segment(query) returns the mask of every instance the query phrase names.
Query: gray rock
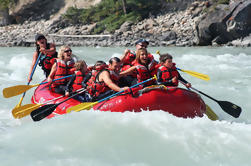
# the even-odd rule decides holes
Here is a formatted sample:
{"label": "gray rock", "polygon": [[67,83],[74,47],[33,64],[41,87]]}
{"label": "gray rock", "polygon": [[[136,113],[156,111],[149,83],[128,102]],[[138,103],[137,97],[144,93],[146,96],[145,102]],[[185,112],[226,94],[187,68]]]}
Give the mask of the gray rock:
{"label": "gray rock", "polygon": [[177,34],[173,31],[166,31],[168,32],[164,32],[161,36],[158,37],[159,40],[164,41],[174,40],[177,39]]}
{"label": "gray rock", "polygon": [[251,24],[250,20],[251,16],[251,0],[246,0],[248,1],[241,1],[234,3],[233,2],[230,6],[226,5],[219,5],[212,11],[207,14],[206,18],[199,22],[196,28],[198,41],[197,45],[209,45],[213,42],[216,42],[218,44],[225,44],[235,39],[246,36],[251,33]]}

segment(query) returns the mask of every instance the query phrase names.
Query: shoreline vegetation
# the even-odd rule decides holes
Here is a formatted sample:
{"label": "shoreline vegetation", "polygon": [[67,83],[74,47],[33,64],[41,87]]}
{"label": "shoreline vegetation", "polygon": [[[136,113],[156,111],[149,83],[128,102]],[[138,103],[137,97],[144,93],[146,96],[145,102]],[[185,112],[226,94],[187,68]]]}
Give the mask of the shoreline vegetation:
{"label": "shoreline vegetation", "polygon": [[[73,46],[101,46],[105,47],[112,46],[134,46],[135,42],[140,38],[144,38],[150,41],[150,46],[251,46],[251,24],[248,20],[250,13],[244,11],[251,8],[251,2],[243,0],[189,0],[185,2],[181,0],[151,0],[147,1],[139,0],[96,0],[97,2],[90,4],[88,8],[82,8],[73,3],[69,0],[56,0],[52,2],[45,0],[43,2],[36,0],[31,0],[30,4],[25,4],[18,10],[14,10],[19,5],[13,0],[2,0],[0,4],[1,8],[13,9],[10,15],[10,24],[0,26],[0,46],[25,46],[29,47],[34,45],[34,37],[36,33],[42,33],[47,37],[49,42],[53,42],[57,45],[61,45],[65,44]],[[4,7],[1,3],[5,1],[10,3]],[[67,4],[73,5],[66,8]],[[85,4],[90,1],[86,0]]]}

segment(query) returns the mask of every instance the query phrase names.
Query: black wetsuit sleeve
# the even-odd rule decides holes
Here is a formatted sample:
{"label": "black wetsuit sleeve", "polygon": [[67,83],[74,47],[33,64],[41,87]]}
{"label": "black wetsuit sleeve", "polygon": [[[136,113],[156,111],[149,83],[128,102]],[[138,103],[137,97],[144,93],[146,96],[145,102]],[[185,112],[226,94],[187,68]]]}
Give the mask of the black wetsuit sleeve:
{"label": "black wetsuit sleeve", "polygon": [[172,79],[166,80],[168,81],[163,82],[162,75],[162,73],[160,69],[158,69],[157,72],[157,85],[174,86],[173,85],[175,84],[172,83]]}
{"label": "black wetsuit sleeve", "polygon": [[178,73],[178,80],[179,80],[185,83],[186,84],[189,82],[187,81],[181,76],[179,72]]}
{"label": "black wetsuit sleeve", "polygon": [[76,78],[76,74],[73,74],[73,75],[70,80],[67,84],[66,86],[66,90],[64,91],[68,92],[72,92],[72,86],[74,82],[74,81]]}
{"label": "black wetsuit sleeve", "polygon": [[91,77],[92,73],[90,72],[86,74],[82,82],[82,85],[85,89],[87,85],[86,84],[89,80]]}

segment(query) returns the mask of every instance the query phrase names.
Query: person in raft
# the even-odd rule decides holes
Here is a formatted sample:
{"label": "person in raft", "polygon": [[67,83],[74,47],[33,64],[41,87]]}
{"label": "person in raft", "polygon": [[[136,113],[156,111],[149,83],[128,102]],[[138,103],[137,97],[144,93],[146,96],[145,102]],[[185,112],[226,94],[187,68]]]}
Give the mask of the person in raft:
{"label": "person in raft", "polygon": [[[125,71],[120,72],[120,76],[124,76],[133,73],[131,72],[136,72],[137,74],[135,79],[137,80],[137,83],[139,83],[148,79],[154,76],[157,72],[157,67],[158,63],[155,60],[148,56],[148,53],[146,49],[145,48],[141,48],[137,51],[136,56],[136,63],[131,67]],[[143,87],[148,86],[154,84],[155,84],[155,80],[151,80],[153,81],[146,82],[143,86]]]}
{"label": "person in raft", "polygon": [[42,34],[36,34],[35,39],[36,50],[33,55],[33,58],[29,74],[28,81],[32,81],[30,80],[30,76],[35,65],[38,57],[40,53],[42,54],[40,57],[39,63],[38,63],[41,67],[44,72],[44,73],[47,78],[50,73],[52,66],[54,62],[55,58],[57,58],[57,54],[55,44],[51,43],[48,43],[46,37]]}
{"label": "person in raft", "polygon": [[161,66],[158,68],[157,73],[157,84],[159,85],[161,84],[167,86],[178,86],[178,84],[179,80],[183,82],[184,82],[186,87],[189,88],[191,87],[191,84],[188,82],[180,75],[175,66],[176,64],[172,62],[173,57],[169,54],[168,53],[164,54],[161,54],[159,59]]}
{"label": "person in raft", "polygon": [[68,46],[61,46],[58,56],[58,57],[53,65],[50,73],[47,79],[50,84],[50,89],[54,92],[62,94],[65,94],[66,86],[66,85],[69,80],[69,78],[67,78],[55,81],[52,82],[53,79],[56,79],[61,78],[74,73],[74,70],[72,70],[76,61],[75,62],[75,58],[72,58],[72,51],[70,47]]}
{"label": "person in raft", "polygon": [[[149,42],[145,39],[140,39],[135,42],[136,52],[132,52],[131,50],[127,49],[125,49],[124,54],[120,57],[122,64],[121,71],[124,71],[128,69],[133,66],[136,62],[136,53],[139,49],[143,48],[147,49]],[[135,72],[132,73],[124,77],[121,77],[119,84],[120,85],[122,86],[125,85],[131,86],[137,83],[136,78],[135,80],[137,73]],[[152,54],[148,53],[147,55],[150,60],[153,60],[154,58]]]}
{"label": "person in raft", "polygon": [[120,88],[117,84],[119,77],[120,65],[120,60],[118,57],[114,57],[110,59],[109,62],[108,69],[104,61],[97,61],[95,65],[94,64],[94,69],[92,75],[90,79],[87,83],[88,86],[87,87],[88,91],[92,98],[92,101],[97,101],[106,97],[113,94],[114,92],[118,92],[120,91],[129,89],[129,87],[124,87]]}
{"label": "person in raft", "polygon": [[[89,80],[91,76],[91,72],[88,71],[87,66],[85,62],[86,61],[80,60],[82,61],[77,61],[74,66],[75,70],[75,72],[68,83],[67,84],[65,94],[65,96],[69,96],[70,94],[71,93],[83,88],[86,88],[87,86],[86,84],[88,80]],[[88,93],[83,92],[73,98],[82,102],[86,102],[90,101],[90,97]]]}

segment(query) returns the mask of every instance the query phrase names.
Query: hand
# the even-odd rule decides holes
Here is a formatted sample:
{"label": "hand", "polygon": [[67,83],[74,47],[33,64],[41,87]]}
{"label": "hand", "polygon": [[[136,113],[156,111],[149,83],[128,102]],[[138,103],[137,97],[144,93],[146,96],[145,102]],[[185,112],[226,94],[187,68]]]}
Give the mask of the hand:
{"label": "hand", "polygon": [[70,94],[67,90],[65,93],[65,97],[66,95],[68,97]]}
{"label": "hand", "polygon": [[125,91],[129,89],[130,88],[126,86],[126,87],[121,88],[120,92],[121,91]]}
{"label": "hand", "polygon": [[28,78],[28,82],[31,82],[32,80],[32,79],[29,74]]}
{"label": "hand", "polygon": [[124,54],[126,55],[131,52],[130,51],[129,49],[125,49]]}
{"label": "hand", "polygon": [[172,83],[176,83],[178,81],[177,77],[173,77],[172,79]]}
{"label": "hand", "polygon": [[47,79],[47,80],[50,84],[51,83],[53,79],[52,80],[49,76]]}
{"label": "hand", "polygon": [[44,54],[46,54],[46,49],[43,47],[41,47],[39,51]]}
{"label": "hand", "polygon": [[185,84],[186,87],[189,88],[191,87],[191,83],[189,83]]}

